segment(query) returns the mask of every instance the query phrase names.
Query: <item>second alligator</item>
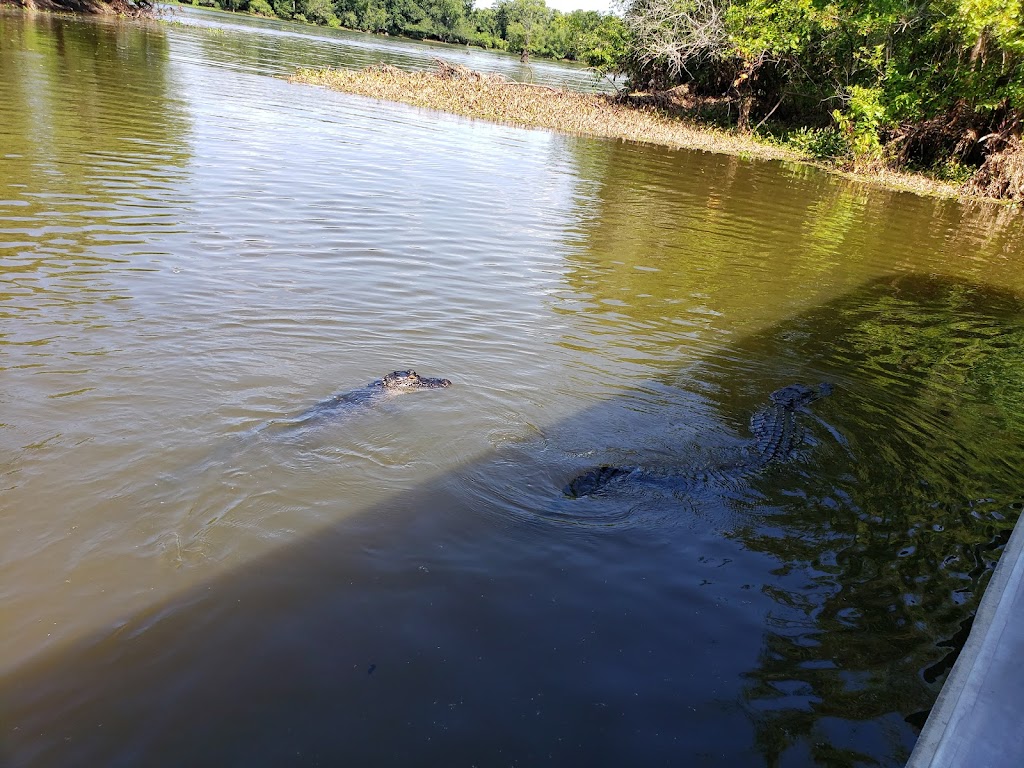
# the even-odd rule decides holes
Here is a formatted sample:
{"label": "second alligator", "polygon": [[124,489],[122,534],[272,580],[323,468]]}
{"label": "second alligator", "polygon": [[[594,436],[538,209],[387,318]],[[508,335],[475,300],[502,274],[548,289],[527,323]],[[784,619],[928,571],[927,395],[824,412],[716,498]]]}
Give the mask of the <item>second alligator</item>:
{"label": "second alligator", "polygon": [[743,450],[738,460],[717,466],[693,471],[688,475],[685,470],[671,470],[640,467],[599,466],[577,476],[564,487],[565,495],[575,498],[591,495],[623,482],[647,480],[704,483],[714,480],[737,480],[761,470],[772,463],[790,458],[803,437],[795,416],[813,402],[832,393],[832,386],[826,382],[815,386],[793,384],[774,391],[769,397],[770,403],[754,413],[750,420],[750,428],[754,439]]}

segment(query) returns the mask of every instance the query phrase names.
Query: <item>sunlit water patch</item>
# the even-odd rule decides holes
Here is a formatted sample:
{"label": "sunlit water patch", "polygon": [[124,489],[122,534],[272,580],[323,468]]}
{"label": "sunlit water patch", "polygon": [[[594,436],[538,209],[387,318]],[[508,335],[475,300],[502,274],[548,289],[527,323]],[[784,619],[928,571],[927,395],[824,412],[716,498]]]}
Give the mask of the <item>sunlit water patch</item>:
{"label": "sunlit water patch", "polygon": [[499,74],[512,80],[586,91],[610,90],[611,83],[583,65],[537,59],[523,64],[518,55],[484,50],[474,47],[380,36],[373,34],[306,25],[235,13],[181,6],[166,6],[161,9],[161,21],[169,27],[169,34],[180,45],[177,54],[180,58],[200,61],[206,66],[287,77],[301,67],[359,68],[383,62],[404,69],[434,69],[438,58],[479,71]]}
{"label": "sunlit water patch", "polygon": [[[1021,223],[1014,213],[856,187],[812,170],[510,129],[288,84],[276,76],[298,64],[329,63],[345,46],[286,27],[200,13],[192,25],[85,20],[0,12],[0,452],[0,657],[4,660],[2,761],[15,765],[278,764],[287,760],[381,764],[725,764],[902,763],[960,644],[999,550],[1020,511],[1024,405]],[[796,416],[800,437],[785,458],[739,473],[724,472],[755,440],[749,420],[780,386],[829,382],[833,392]],[[258,429],[401,368],[452,380],[451,388],[404,394],[290,434]],[[672,482],[622,485],[576,499],[562,492],[574,477],[597,465],[657,467]]]}

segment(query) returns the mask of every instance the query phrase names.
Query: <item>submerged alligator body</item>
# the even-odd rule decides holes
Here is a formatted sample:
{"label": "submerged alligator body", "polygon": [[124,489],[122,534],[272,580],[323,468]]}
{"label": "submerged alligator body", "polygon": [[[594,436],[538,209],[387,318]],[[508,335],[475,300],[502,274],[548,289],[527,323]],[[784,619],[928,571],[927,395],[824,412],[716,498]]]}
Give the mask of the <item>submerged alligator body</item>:
{"label": "submerged alligator body", "polygon": [[394,395],[414,390],[445,388],[451,386],[450,380],[421,377],[411,370],[393,372],[361,388],[332,396],[292,417],[270,420],[236,435],[189,469],[175,473],[178,479],[215,468],[221,468],[255,439],[286,440],[299,436],[323,423],[340,417],[345,413],[354,414]]}
{"label": "submerged alligator body", "polygon": [[430,389],[445,388],[452,385],[449,379],[420,377],[414,370],[402,370],[393,372],[361,388],[335,395],[307,409],[293,418],[268,422],[261,429],[272,427],[296,428],[308,426],[324,418],[330,417],[347,410],[368,405],[386,397],[418,389]]}
{"label": "submerged alligator body", "polygon": [[739,460],[712,468],[694,469],[689,472],[683,468],[673,470],[605,465],[584,472],[568,483],[563,490],[567,496],[577,498],[597,493],[614,484],[632,481],[688,481],[692,484],[706,483],[712,480],[737,480],[760,471],[770,464],[790,458],[802,439],[796,416],[814,401],[831,394],[833,388],[827,382],[814,386],[792,384],[777,390],[770,395],[770,403],[754,413],[750,420],[750,429],[753,435],[753,442],[745,448]]}

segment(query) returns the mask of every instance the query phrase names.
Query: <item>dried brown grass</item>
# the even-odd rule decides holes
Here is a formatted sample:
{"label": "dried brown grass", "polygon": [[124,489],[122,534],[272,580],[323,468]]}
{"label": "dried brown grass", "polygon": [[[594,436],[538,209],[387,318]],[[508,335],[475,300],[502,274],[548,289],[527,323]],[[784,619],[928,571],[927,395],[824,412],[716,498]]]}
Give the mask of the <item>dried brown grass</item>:
{"label": "dried brown grass", "polygon": [[1003,150],[990,154],[968,184],[969,191],[979,195],[1024,202],[1024,142],[1018,137],[1010,140]]}
{"label": "dried brown grass", "polygon": [[941,180],[880,166],[842,169],[816,161],[796,150],[760,141],[751,135],[728,131],[689,120],[685,117],[687,94],[670,92],[648,98],[632,97],[626,101],[607,94],[589,94],[509,81],[498,75],[481,73],[437,59],[437,72],[403,71],[389,65],[377,65],[362,70],[302,69],[289,79],[293,82],[323,86],[349,93],[492,121],[587,136],[608,138],[755,158],[802,162],[872,185],[925,195],[951,198],[992,197],[988,192],[967,190]]}
{"label": "dried brown grass", "polygon": [[340,91],[498,122],[554,130],[579,135],[612,138],[721,153],[739,154],[768,159],[798,160],[801,156],[792,150],[760,143],[748,137],[716,129],[698,126],[649,106],[628,106],[604,94],[589,94],[509,81],[498,75],[481,73],[440,61],[438,72],[407,72],[388,65],[378,65],[362,70],[300,69],[290,81],[324,86]]}

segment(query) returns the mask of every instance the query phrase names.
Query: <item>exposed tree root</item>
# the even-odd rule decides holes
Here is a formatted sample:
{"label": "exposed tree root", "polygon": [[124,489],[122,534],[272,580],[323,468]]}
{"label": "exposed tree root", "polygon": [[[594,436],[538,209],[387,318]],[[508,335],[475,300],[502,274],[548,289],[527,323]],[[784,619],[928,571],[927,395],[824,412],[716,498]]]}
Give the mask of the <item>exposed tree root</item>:
{"label": "exposed tree root", "polygon": [[975,194],[1024,202],[1024,142],[1018,136],[1005,143],[1005,148],[989,155],[967,186],[969,191]]}

